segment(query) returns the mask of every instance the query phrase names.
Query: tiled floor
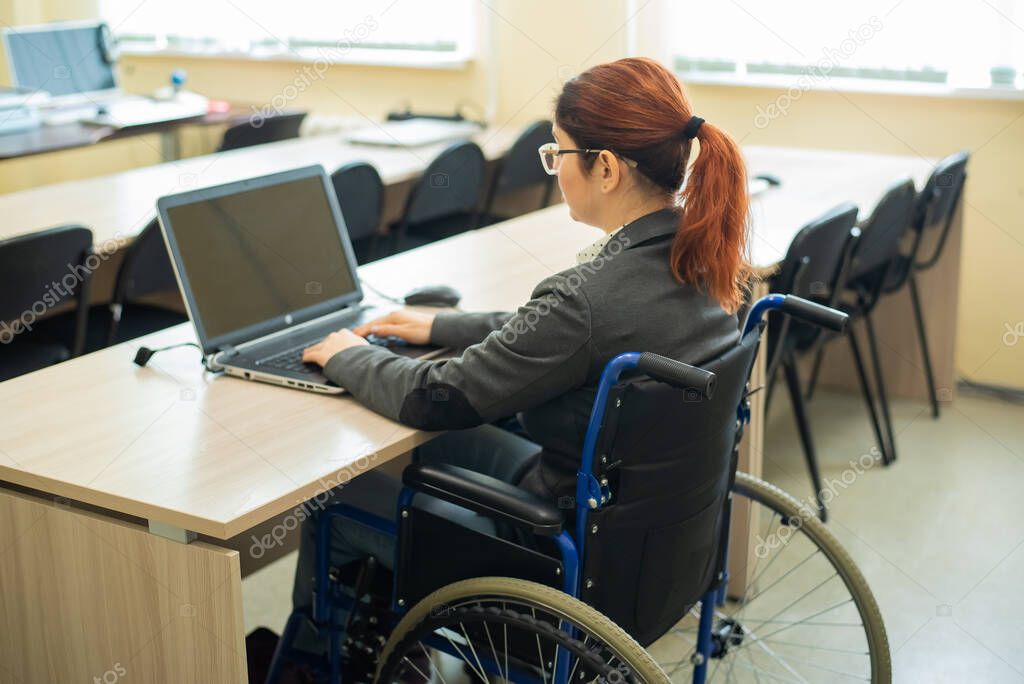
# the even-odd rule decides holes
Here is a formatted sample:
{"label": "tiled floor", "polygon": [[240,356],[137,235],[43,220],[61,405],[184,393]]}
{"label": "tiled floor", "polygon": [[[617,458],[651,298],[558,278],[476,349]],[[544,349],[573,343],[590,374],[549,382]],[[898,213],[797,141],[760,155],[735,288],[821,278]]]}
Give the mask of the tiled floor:
{"label": "tiled floor", "polygon": [[[933,421],[924,404],[897,401],[893,408],[898,436],[899,460],[891,467],[874,466],[843,485],[843,473],[874,445],[872,435],[860,397],[821,393],[810,409],[824,479],[835,481],[829,526],[847,548],[869,581],[883,612],[893,654],[895,682],[1024,682],[1024,511],[1024,406],[961,394],[953,405],[944,404],[942,419]],[[764,477],[803,500],[811,491],[785,393],[780,391],[768,419]],[[294,554],[244,580],[246,631],[263,624],[279,632],[288,613]]]}

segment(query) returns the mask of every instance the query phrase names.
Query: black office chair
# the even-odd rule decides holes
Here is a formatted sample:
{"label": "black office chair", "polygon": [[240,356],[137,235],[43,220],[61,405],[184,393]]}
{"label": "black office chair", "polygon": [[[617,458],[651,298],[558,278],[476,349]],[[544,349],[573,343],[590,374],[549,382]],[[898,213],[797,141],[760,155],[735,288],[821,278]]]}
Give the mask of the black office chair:
{"label": "black office chair", "polygon": [[300,127],[307,114],[305,111],[300,113],[280,114],[264,118],[254,117],[245,122],[231,126],[226,130],[218,151],[225,151],[291,139],[298,137]]}
{"label": "black office chair", "polygon": [[403,251],[449,237],[475,228],[478,221],[478,207],[484,171],[485,159],[480,147],[473,142],[463,141],[451,145],[432,161],[410,192],[402,219],[392,227],[395,252]]}
{"label": "black office chair", "polygon": [[[843,203],[806,225],[793,239],[781,267],[771,281],[770,290],[782,294],[791,294],[833,307],[844,285],[852,254],[861,231],[855,227],[859,209],[851,203]],[[819,515],[823,521],[828,518],[819,469],[797,367],[798,357],[816,350],[823,340],[823,327],[803,323],[778,313],[769,316],[768,357],[768,398],[770,402],[779,368],[783,369],[789,395],[818,505]]]}
{"label": "black office chair", "polygon": [[[127,247],[115,280],[112,298],[109,303],[93,305],[88,310],[86,331],[82,353],[88,353],[188,321],[188,316],[178,310],[168,308],[152,300],[151,295],[168,291],[177,291],[178,286],[157,220],[153,219]],[[42,326],[53,335],[66,337],[72,333],[69,321],[58,319],[44,321]]]}
{"label": "black office chair", "polygon": [[[96,267],[89,258],[99,261],[92,251],[93,238],[91,230],[80,226],[63,226],[0,241],[0,377],[1,381],[37,370],[80,354],[84,347],[91,269]],[[67,319],[71,324],[65,327],[71,334],[60,336],[42,328],[40,318],[55,307],[75,299],[75,310],[50,316],[50,320]]]}
{"label": "black office chair", "polygon": [[[862,234],[854,253],[844,298],[839,307],[851,314],[854,321],[862,318],[867,334],[879,405],[877,413],[856,335],[855,327],[851,324],[848,335],[862,389],[872,417],[884,464],[888,465],[896,459],[895,439],[877,340],[871,315],[882,295],[884,286],[901,259],[901,244],[910,227],[916,194],[913,181],[907,177],[891,184],[868,220],[861,227]],[[820,367],[824,350],[824,345],[818,351],[812,371],[810,393],[813,389]],[[884,438],[879,425],[879,414],[884,422],[885,430]]]}
{"label": "black office chair", "polygon": [[178,292],[178,285],[167,249],[157,220],[153,219],[126,250],[116,279],[113,297],[109,305],[108,326],[106,344],[112,345],[189,321],[184,313],[144,300],[147,296],[168,291]]}
{"label": "black office chair", "polygon": [[[923,190],[918,194],[911,229],[912,237],[909,241],[909,249],[901,254],[883,288],[883,294],[894,293],[909,283],[911,301],[933,416],[939,418],[939,405],[917,282],[915,274],[933,267],[940,259],[950,231],[966,179],[966,167],[969,157],[967,151],[960,151],[943,159],[936,165]],[[925,234],[934,236],[928,257],[923,256]]]}
{"label": "black office chair", "polygon": [[554,184],[554,177],[546,173],[537,156],[537,150],[543,144],[554,141],[550,121],[543,120],[532,124],[523,131],[503,159],[499,160],[481,214],[481,225],[491,224],[511,217],[492,215],[492,208],[497,195],[520,190],[531,187],[544,187],[539,209],[548,205]]}
{"label": "black office chair", "polygon": [[338,169],[332,174],[331,178],[354,250],[359,264],[364,264],[386,255],[380,253],[380,235],[378,228],[380,223],[383,199],[383,183],[379,174],[373,166],[364,162],[353,162]]}

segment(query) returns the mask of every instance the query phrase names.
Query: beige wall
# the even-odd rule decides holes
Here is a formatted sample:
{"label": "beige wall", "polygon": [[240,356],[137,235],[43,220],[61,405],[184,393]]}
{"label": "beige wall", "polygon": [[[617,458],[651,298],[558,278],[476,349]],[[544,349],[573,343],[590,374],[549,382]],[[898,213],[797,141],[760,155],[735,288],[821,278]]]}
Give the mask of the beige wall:
{"label": "beige wall", "polygon": [[[1007,327],[1024,320],[1024,101],[949,99],[810,91],[794,102],[786,115],[759,129],[754,124],[756,113],[784,93],[780,90],[738,87],[694,86],[689,89],[698,112],[733,132],[743,143],[830,148],[939,157],[964,147],[972,151],[966,202],[958,365],[964,377],[1024,388],[1024,339],[1012,346],[1002,342]],[[287,105],[326,114],[379,116],[405,100],[423,110],[450,110],[456,100],[466,99],[486,108],[492,76],[497,82],[496,123],[515,126],[548,114],[562,79],[588,65],[626,55],[632,28],[646,25],[635,38],[642,46],[653,17],[644,17],[647,5],[613,0],[491,0],[480,4],[482,34],[479,59],[466,69],[436,70],[336,65]],[[172,68],[181,66],[189,71],[189,87],[210,96],[262,106],[272,101],[301,72],[301,63],[135,57],[124,60],[124,83],[129,90],[145,92],[163,84]],[[159,141],[148,136],[91,149],[0,163],[0,192],[89,174],[106,173],[159,161]],[[89,0],[53,0],[42,5],[24,0],[0,0],[0,20],[11,23],[89,16]],[[185,153],[198,153],[216,145],[216,131],[194,132],[185,139]],[[641,15],[628,22],[637,6]]]}

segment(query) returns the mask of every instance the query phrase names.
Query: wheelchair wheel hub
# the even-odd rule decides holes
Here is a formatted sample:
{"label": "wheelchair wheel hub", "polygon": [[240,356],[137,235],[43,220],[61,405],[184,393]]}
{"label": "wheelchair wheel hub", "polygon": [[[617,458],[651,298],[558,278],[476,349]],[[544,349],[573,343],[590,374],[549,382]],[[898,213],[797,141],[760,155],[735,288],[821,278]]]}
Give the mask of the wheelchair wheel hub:
{"label": "wheelchair wheel hub", "polygon": [[745,632],[742,626],[735,620],[731,618],[722,618],[711,632],[711,649],[710,658],[721,659],[726,655],[731,647],[737,647],[741,645],[744,639]]}

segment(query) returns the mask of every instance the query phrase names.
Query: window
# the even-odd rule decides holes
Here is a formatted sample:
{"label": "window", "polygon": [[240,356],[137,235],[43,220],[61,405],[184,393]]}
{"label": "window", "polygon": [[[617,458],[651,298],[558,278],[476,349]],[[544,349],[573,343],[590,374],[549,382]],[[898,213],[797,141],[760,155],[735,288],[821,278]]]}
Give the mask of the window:
{"label": "window", "polygon": [[1010,90],[1024,88],[1024,0],[967,0],[955,4],[929,0],[869,0],[829,3],[794,0],[779,3],[748,0],[726,0],[706,3],[680,2],[665,3],[665,11],[671,14],[663,24],[675,28],[674,37],[666,31],[663,38],[681,75],[685,78],[758,83],[794,81],[795,77],[839,88],[844,79],[896,84],[905,89],[908,83],[952,88],[1000,88]]}
{"label": "window", "polygon": [[438,65],[462,63],[473,56],[474,10],[472,0],[435,0],[431,1],[365,0],[358,2],[310,0],[148,0],[140,4],[137,0],[99,0],[101,17],[110,26],[120,50],[131,52],[162,52],[339,62],[349,61],[421,63]]}

